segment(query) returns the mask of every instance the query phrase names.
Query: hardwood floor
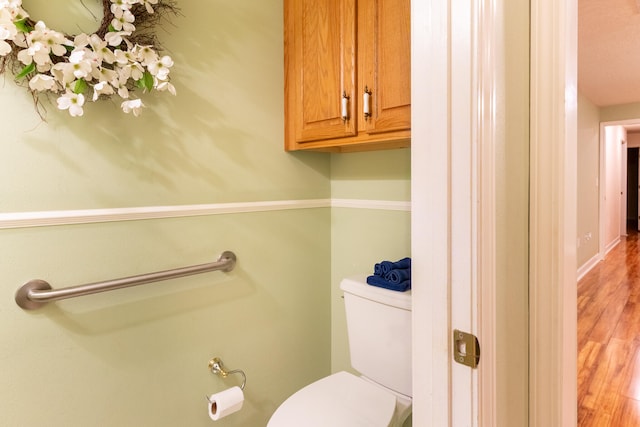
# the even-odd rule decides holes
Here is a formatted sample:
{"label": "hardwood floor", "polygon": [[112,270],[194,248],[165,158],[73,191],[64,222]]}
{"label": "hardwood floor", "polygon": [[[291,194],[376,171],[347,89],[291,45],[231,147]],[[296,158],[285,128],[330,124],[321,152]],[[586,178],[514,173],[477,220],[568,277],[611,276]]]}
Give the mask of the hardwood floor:
{"label": "hardwood floor", "polygon": [[588,273],[578,284],[578,427],[610,427],[640,426],[640,241],[637,231],[630,230],[629,235],[607,254],[606,259]]}

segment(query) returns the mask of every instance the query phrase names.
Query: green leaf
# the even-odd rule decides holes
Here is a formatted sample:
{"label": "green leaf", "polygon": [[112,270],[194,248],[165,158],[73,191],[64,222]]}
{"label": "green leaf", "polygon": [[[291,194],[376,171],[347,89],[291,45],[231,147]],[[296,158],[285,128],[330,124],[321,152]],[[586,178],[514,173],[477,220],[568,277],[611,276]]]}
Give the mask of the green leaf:
{"label": "green leaf", "polygon": [[32,72],[35,71],[36,67],[35,63],[33,61],[32,63],[26,66],[16,75],[16,79],[20,79],[23,78]]}
{"label": "green leaf", "polygon": [[14,24],[18,30],[22,32],[27,33],[31,32],[34,28],[32,26],[28,24],[26,17],[25,19],[19,20],[20,21],[15,21]]}
{"label": "green leaf", "polygon": [[108,28],[108,31],[111,32],[117,32],[117,30],[110,24]]}
{"label": "green leaf", "polygon": [[75,94],[79,94],[83,93],[87,89],[88,85],[84,79],[78,79],[74,84],[73,91]]}
{"label": "green leaf", "polygon": [[150,91],[153,89],[154,79],[150,72],[149,71],[145,71],[141,79],[139,79],[136,83],[137,87],[145,90]]}

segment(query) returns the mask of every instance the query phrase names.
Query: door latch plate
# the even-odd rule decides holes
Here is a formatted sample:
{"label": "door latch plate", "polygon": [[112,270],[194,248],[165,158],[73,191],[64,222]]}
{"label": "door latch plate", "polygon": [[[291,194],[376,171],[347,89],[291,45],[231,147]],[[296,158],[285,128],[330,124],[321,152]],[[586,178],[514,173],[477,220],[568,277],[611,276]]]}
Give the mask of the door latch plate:
{"label": "door latch plate", "polygon": [[455,329],[453,332],[453,351],[454,359],[456,362],[472,368],[477,368],[480,358],[480,348],[478,339],[475,335]]}

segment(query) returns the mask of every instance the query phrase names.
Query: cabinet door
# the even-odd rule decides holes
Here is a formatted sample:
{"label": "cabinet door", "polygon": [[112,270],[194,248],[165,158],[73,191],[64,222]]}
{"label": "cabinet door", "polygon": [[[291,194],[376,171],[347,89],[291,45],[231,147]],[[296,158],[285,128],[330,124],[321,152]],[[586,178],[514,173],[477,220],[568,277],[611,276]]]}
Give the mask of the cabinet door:
{"label": "cabinet door", "polygon": [[[359,60],[359,96],[361,100],[366,89],[370,93],[370,115],[364,120],[360,120],[359,130],[369,134],[410,129],[411,117],[411,97],[410,70],[411,66],[410,49],[410,0],[364,0],[359,2],[359,36],[358,40]],[[364,119],[365,113],[362,105],[357,113]]]}
{"label": "cabinet door", "polygon": [[[285,0],[285,83],[285,120],[287,124],[287,146],[291,148],[295,142],[303,142],[352,136],[356,134],[355,105],[356,88],[355,84],[356,38],[356,9],[355,0]],[[343,95],[347,96],[347,119],[343,120]]]}

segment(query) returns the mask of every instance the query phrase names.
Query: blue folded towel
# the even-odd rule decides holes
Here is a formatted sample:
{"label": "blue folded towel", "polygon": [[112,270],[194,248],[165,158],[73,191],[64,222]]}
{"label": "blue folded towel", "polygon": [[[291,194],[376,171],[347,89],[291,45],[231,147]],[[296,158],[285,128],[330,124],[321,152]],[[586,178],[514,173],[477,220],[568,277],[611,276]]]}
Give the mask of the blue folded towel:
{"label": "blue folded towel", "polygon": [[398,284],[407,280],[411,280],[411,268],[405,269],[394,269],[388,272],[384,277],[385,279],[394,284]]}
{"label": "blue folded towel", "polygon": [[377,275],[372,275],[367,277],[367,283],[370,285],[388,289],[396,291],[403,292],[411,289],[411,280],[406,280],[402,282],[396,284],[389,281]]}
{"label": "blue folded towel", "polygon": [[403,292],[411,288],[411,258],[407,257],[395,262],[387,261],[383,261],[374,265],[374,275],[367,277],[367,283],[371,285],[397,291]]}
{"label": "blue folded towel", "polygon": [[[387,261],[382,261],[379,265],[379,269],[381,273],[380,276],[386,275],[388,273],[392,270],[397,269],[406,269],[411,268],[411,258],[407,257],[395,262]],[[374,273],[376,274],[376,268],[374,265]]]}
{"label": "blue folded towel", "polygon": [[384,274],[382,270],[382,266],[381,263],[376,263],[374,266],[374,275],[381,276],[385,275]]}

